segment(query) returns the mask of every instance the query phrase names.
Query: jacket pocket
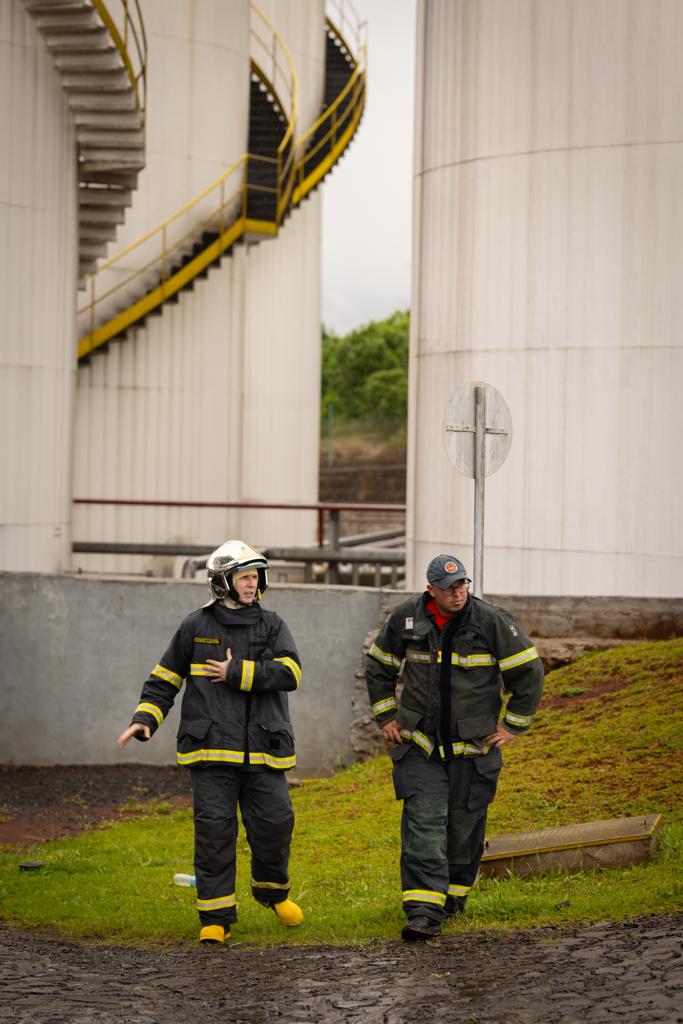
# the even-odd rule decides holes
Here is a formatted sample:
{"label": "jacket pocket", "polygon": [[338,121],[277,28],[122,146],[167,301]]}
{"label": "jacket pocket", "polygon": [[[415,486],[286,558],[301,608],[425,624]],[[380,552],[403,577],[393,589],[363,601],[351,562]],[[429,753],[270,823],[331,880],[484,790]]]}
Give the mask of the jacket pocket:
{"label": "jacket pocket", "polygon": [[199,718],[182,719],[177,734],[177,748],[179,753],[188,753],[200,747],[202,742],[206,737],[212,724],[211,719]]}
{"label": "jacket pocket", "polygon": [[495,731],[497,726],[497,718],[493,715],[484,715],[461,719],[457,719],[457,726],[460,737],[464,740],[484,739]]}
{"label": "jacket pocket", "polygon": [[392,747],[388,751],[388,755],[392,760],[393,762],[397,762],[403,758],[411,746],[410,742],[403,742]]}
{"label": "jacket pocket", "polygon": [[400,705],[398,716],[399,721],[402,726],[411,731],[415,729],[424,716],[424,711],[420,711]]}
{"label": "jacket pocket", "polygon": [[259,744],[263,752],[272,754],[276,756],[289,756],[294,753],[294,739],[292,727],[284,724],[275,728],[270,728],[259,724],[257,727],[259,740]]}

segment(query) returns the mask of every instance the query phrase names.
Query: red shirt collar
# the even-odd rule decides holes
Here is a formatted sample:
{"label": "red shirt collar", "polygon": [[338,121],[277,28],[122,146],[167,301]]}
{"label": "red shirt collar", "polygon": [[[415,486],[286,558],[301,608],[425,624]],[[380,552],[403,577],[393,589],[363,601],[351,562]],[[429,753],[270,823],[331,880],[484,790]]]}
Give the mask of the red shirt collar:
{"label": "red shirt collar", "polygon": [[438,612],[434,598],[430,596],[427,601],[426,606],[427,612],[434,617],[438,630],[442,631],[446,623],[451,620],[454,616],[443,616]]}

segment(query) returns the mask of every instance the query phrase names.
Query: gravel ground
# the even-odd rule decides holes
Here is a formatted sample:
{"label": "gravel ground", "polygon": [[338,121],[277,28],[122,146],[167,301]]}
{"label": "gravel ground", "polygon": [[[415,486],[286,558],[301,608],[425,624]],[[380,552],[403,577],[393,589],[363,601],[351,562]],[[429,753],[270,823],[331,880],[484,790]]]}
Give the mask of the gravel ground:
{"label": "gravel ground", "polygon": [[[606,1022],[683,1024],[683,913],[568,929],[539,929],[500,936],[480,933],[449,935],[426,945],[387,944],[364,947],[314,947],[252,951],[239,946],[133,950],[65,942],[36,932],[0,930],[0,1021],[20,1024],[191,1024],[195,1021],[228,1021],[232,1024],[338,1024],[396,1024],[426,1020],[438,1024],[602,1024]],[[190,781],[181,769],[125,765],[113,767],[0,768],[0,802],[5,824],[48,821],[55,834],[70,834],[98,821],[97,808],[114,809],[122,802],[161,798],[187,801]],[[27,839],[26,827],[16,829],[19,845]]]}
{"label": "gravel ground", "polygon": [[24,933],[0,931],[0,1020],[20,1024],[186,1024],[193,1021],[226,1021],[237,1024],[272,1021],[284,1024],[362,1024],[397,1024],[428,1019],[436,1024],[523,1024],[557,1022],[651,1024],[656,1021],[683,1022],[683,914],[666,917],[637,919],[625,924],[605,924],[563,933],[543,929],[500,938],[481,934],[442,939],[424,946],[386,945],[382,947],[279,949],[251,952],[232,946],[186,951],[145,951],[108,947],[89,947]]}

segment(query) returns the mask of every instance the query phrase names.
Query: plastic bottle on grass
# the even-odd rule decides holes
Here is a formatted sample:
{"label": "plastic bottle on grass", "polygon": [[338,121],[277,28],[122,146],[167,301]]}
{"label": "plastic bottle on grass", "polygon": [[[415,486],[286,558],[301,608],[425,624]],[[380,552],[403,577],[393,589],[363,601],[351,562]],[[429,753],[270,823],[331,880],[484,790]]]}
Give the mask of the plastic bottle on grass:
{"label": "plastic bottle on grass", "polygon": [[185,887],[194,887],[196,884],[196,880],[194,875],[180,873],[176,873],[173,878],[173,882],[177,885]]}

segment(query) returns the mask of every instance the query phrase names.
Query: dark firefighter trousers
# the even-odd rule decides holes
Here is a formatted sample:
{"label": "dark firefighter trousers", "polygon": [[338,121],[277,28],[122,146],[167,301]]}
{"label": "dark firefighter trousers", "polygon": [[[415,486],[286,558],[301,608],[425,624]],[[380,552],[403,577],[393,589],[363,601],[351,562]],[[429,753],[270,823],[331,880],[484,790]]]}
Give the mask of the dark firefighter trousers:
{"label": "dark firefighter trousers", "polygon": [[237,812],[238,804],[251,852],[251,876],[252,894],[257,901],[269,906],[287,899],[289,891],[288,865],[294,818],[285,772],[265,768],[245,769],[224,765],[202,765],[191,769],[194,810],[195,845],[195,868],[198,913],[202,924],[227,926],[237,920],[235,890],[237,836],[238,832]]}
{"label": "dark firefighter trousers", "polygon": [[494,798],[502,762],[500,751],[496,749],[475,757],[455,757],[447,762],[428,756],[412,743],[392,747],[393,777],[396,798],[403,800],[401,869],[404,911],[409,919],[422,915],[436,922],[443,922],[446,896],[466,896],[476,879],[483,851],[488,806]]}

